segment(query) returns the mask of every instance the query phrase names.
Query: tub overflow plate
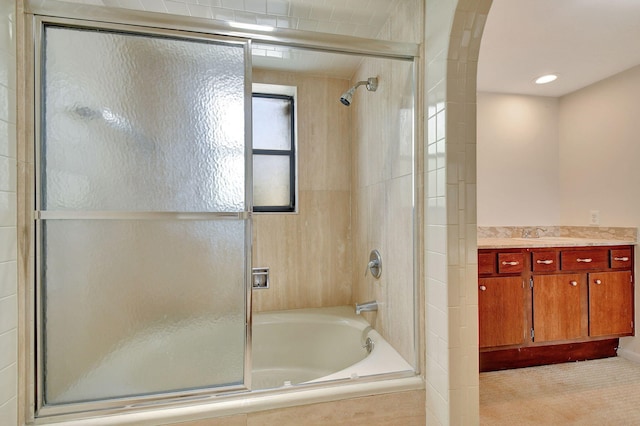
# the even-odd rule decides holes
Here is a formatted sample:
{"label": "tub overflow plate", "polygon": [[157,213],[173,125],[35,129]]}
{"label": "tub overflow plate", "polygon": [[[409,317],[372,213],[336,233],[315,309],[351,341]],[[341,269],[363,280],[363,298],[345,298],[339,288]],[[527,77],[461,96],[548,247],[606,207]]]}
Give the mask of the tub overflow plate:
{"label": "tub overflow plate", "polygon": [[375,345],[374,341],[369,337],[367,337],[367,338],[364,345],[362,347],[366,349],[366,350],[369,355],[372,351]]}

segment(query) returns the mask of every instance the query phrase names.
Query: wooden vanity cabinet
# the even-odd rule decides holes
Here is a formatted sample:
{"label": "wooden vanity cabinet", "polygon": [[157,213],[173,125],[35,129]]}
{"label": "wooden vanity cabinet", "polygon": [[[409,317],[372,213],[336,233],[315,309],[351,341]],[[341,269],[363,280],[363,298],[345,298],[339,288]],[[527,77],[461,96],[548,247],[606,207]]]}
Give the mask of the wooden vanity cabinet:
{"label": "wooden vanity cabinet", "polygon": [[587,309],[586,300],[586,282],[581,274],[569,274],[560,272],[560,250],[546,249],[531,249],[531,270],[532,274],[530,280],[532,308],[531,341],[536,343],[569,340],[587,336],[588,328],[584,313]]}
{"label": "wooden vanity cabinet", "polygon": [[524,289],[523,279],[519,276],[512,276],[508,277],[491,277],[479,279],[479,298],[478,302],[479,308],[479,344],[481,348],[515,345],[521,345],[525,343]]}
{"label": "wooden vanity cabinet", "polygon": [[633,323],[634,317],[633,301],[634,291],[633,280],[631,271],[593,273],[589,274],[589,336],[594,337],[615,335],[624,336],[633,335],[634,327]]}
{"label": "wooden vanity cabinet", "polygon": [[480,370],[486,371],[614,356],[618,346],[618,337],[634,335],[634,311],[633,246],[591,246],[587,247],[522,248],[503,251],[496,249],[479,249],[479,326]]}
{"label": "wooden vanity cabinet", "polygon": [[533,302],[532,341],[537,343],[568,340],[586,337],[588,333],[585,313],[586,307],[586,291],[586,282],[582,274],[553,274],[551,275],[535,275],[533,279],[532,298]]}
{"label": "wooden vanity cabinet", "polygon": [[479,280],[478,295],[479,317],[479,347],[485,348],[521,345],[525,343],[526,332],[525,298],[526,294],[524,281],[521,274],[525,266],[525,253],[521,251],[509,252],[488,251],[479,254]]}

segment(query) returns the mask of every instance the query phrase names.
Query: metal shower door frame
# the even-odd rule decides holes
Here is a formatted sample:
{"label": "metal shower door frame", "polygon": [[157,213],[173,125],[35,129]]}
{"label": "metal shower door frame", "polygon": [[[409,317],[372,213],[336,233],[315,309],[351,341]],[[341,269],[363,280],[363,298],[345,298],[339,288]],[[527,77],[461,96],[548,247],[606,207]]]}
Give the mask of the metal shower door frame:
{"label": "metal shower door frame", "polygon": [[[25,268],[20,270],[18,278],[25,298],[24,314],[20,321],[23,326],[24,343],[20,343],[20,357],[26,365],[27,378],[21,377],[19,384],[24,400],[27,421],[35,423],[48,422],[47,417],[39,420],[35,414],[38,409],[34,355],[37,342],[34,334],[33,319],[38,308],[35,303],[35,257],[40,255],[33,250],[38,223],[33,194],[36,177],[29,168],[35,157],[34,145],[39,117],[31,103],[36,96],[39,83],[38,67],[40,63],[39,48],[36,44],[42,22],[52,22],[68,25],[88,24],[94,27],[128,30],[134,29],[160,35],[180,35],[195,38],[233,40],[250,43],[255,42],[304,49],[412,61],[414,74],[413,85],[414,100],[413,123],[414,211],[413,216],[414,238],[414,337],[416,374],[420,373],[418,342],[422,339],[419,333],[419,288],[418,283],[421,266],[419,259],[420,206],[417,191],[419,187],[418,138],[421,134],[420,89],[420,57],[423,49],[419,43],[378,40],[332,34],[276,28],[272,31],[246,30],[231,27],[228,22],[127,9],[120,9],[51,0],[23,0],[24,11],[18,10],[18,19],[22,27],[23,44],[26,48],[22,63],[25,68],[25,109],[22,113],[25,133],[18,138],[26,147],[25,153],[21,154],[27,165],[26,169],[19,172],[19,178],[26,180],[26,189],[18,191],[19,208],[26,205],[25,212],[19,211],[19,221],[26,230],[25,237],[19,244],[20,254],[25,260]],[[86,409],[97,410],[90,415],[122,414],[146,407],[159,408],[211,403],[220,399],[227,400],[242,396],[244,392],[234,392],[224,395],[204,391],[187,394],[165,394],[133,400],[114,400],[109,405],[85,404],[74,413],[60,410],[41,411],[37,414],[55,416],[56,420],[72,420],[87,416]],[[247,314],[249,351],[245,353],[245,368],[251,365],[251,271],[249,267],[246,276]],[[245,126],[251,127],[250,110]],[[248,60],[246,75],[251,75],[251,68]],[[249,231],[247,245],[250,250],[252,244]],[[245,194],[251,199],[251,185]],[[251,213],[246,213],[249,228]],[[160,215],[169,215],[172,213],[156,213]],[[250,163],[246,170],[251,173]]]}
{"label": "metal shower door frame", "polygon": [[[33,144],[33,222],[34,235],[32,243],[35,250],[33,287],[29,292],[34,299],[29,320],[36,326],[26,333],[31,339],[34,356],[29,369],[28,386],[36,390],[27,394],[32,419],[51,417],[77,419],[77,413],[98,410],[104,413],[119,413],[139,406],[172,401],[186,401],[214,396],[223,393],[248,391],[251,387],[251,258],[252,238],[251,215],[252,208],[251,105],[251,83],[252,79],[251,54],[251,40],[245,38],[222,36],[179,30],[156,28],[126,24],[35,15],[32,22],[33,46],[33,92],[34,106],[33,127],[34,131]],[[211,42],[243,48],[244,54],[244,210],[237,212],[182,212],[158,211],[154,212],[72,211],[53,211],[41,210],[42,177],[40,164],[43,133],[42,90],[44,67],[44,30],[47,25],[65,28],[94,29],[151,37],[159,37],[198,42]],[[43,320],[43,284],[42,279],[43,239],[43,221],[66,219],[135,220],[209,221],[228,220],[244,222],[244,291],[245,329],[243,385],[232,385],[191,390],[171,391],[153,394],[56,405],[45,405],[44,391]]]}

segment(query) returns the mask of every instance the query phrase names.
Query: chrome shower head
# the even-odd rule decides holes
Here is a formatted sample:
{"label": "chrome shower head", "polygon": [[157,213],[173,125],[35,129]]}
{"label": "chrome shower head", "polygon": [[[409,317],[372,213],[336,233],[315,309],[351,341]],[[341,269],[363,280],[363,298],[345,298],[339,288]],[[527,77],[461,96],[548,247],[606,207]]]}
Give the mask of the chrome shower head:
{"label": "chrome shower head", "polygon": [[340,101],[343,105],[348,106],[351,104],[352,99],[354,92],[355,94],[356,86],[354,86],[347,91],[343,93],[341,97],[340,96]]}
{"label": "chrome shower head", "polygon": [[341,103],[346,106],[350,106],[355,91],[358,87],[365,84],[368,91],[376,91],[378,86],[378,81],[377,77],[372,77],[365,81],[360,81],[348,90],[341,95],[340,100]]}

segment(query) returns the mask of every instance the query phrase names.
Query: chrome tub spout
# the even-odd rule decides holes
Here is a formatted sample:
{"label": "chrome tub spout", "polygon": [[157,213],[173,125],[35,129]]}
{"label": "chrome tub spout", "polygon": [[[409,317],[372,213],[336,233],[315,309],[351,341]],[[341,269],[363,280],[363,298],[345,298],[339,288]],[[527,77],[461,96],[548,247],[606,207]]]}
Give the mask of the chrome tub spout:
{"label": "chrome tub spout", "polygon": [[376,311],[378,310],[378,305],[377,301],[371,301],[360,304],[356,303],[355,307],[355,311],[358,316],[361,312]]}

